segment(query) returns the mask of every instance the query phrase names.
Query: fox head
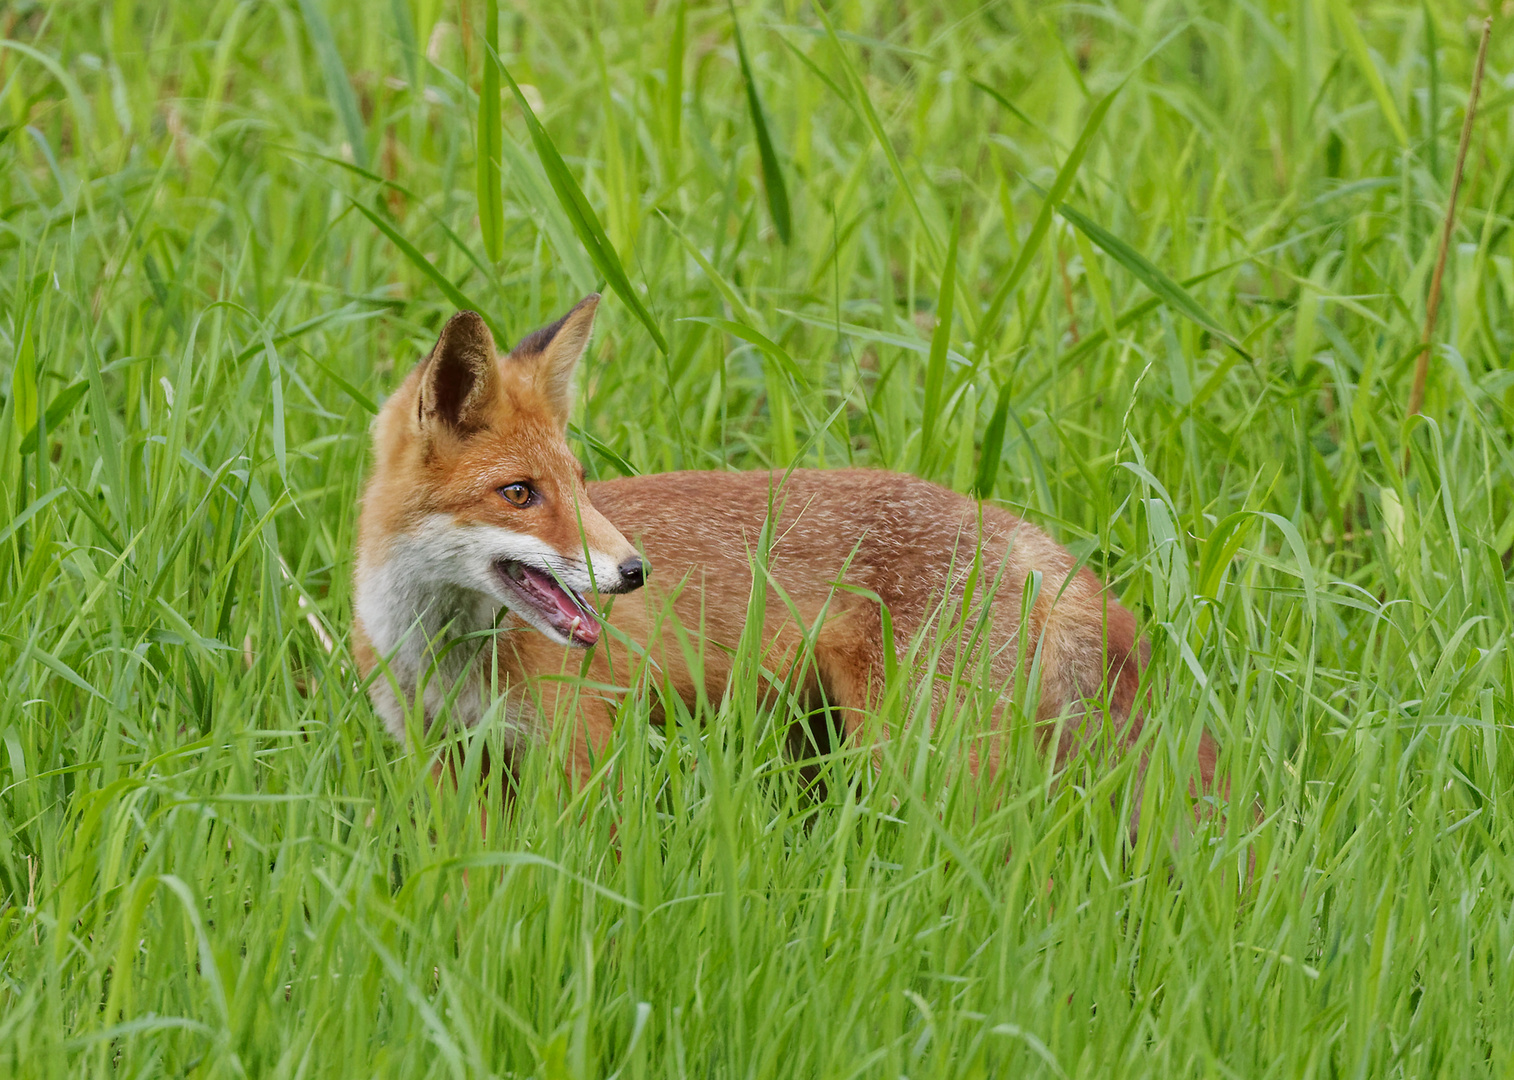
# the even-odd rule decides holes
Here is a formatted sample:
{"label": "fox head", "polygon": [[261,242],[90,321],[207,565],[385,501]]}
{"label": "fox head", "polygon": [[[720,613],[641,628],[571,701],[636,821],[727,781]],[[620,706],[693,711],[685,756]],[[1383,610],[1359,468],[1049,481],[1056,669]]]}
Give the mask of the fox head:
{"label": "fox head", "polygon": [[633,546],[588,501],[583,469],[565,441],[574,369],[587,346],[599,297],[591,294],[556,322],[529,335],[501,358],[487,324],[476,312],[459,312],[445,325],[433,349],[382,408],[374,427],[374,468],[363,499],[358,566],[359,617],[381,650],[389,630],[416,619],[419,608],[446,594],[469,610],[502,606],[555,642],[587,648],[597,642],[602,627],[585,593],[621,593],[640,587],[647,569]]}

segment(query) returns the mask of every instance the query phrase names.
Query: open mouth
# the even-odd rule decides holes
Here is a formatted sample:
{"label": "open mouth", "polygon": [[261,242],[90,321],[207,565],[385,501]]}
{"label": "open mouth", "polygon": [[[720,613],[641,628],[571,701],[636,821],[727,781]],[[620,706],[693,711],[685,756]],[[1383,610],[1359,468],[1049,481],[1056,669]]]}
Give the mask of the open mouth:
{"label": "open mouth", "polygon": [[502,581],[521,601],[573,644],[582,647],[593,646],[600,637],[601,625],[595,611],[579,593],[560,582],[549,573],[515,560],[501,560],[494,565]]}

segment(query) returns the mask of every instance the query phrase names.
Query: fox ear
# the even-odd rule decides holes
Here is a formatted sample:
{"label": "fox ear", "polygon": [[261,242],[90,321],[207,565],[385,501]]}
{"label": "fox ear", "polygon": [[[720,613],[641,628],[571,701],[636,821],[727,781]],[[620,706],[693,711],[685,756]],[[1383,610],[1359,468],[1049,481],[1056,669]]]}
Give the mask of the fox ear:
{"label": "fox ear", "polygon": [[590,294],[571,309],[562,319],[529,335],[516,346],[513,356],[534,366],[534,380],[560,424],[566,425],[572,405],[572,382],[575,369],[587,346],[592,330],[596,311],[600,298],[599,294]]}
{"label": "fox ear", "polygon": [[422,426],[439,424],[457,434],[467,435],[485,426],[485,407],[496,392],[499,378],[494,338],[482,317],[475,312],[463,311],[452,317],[444,327],[424,367],[419,400],[418,417]]}

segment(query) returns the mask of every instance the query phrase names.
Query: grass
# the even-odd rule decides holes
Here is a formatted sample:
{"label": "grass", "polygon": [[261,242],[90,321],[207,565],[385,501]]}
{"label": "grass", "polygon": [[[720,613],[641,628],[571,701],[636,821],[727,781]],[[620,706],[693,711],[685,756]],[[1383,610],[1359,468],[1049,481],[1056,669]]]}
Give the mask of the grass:
{"label": "grass", "polygon": [[[1423,420],[1403,418],[1480,20],[1457,4],[1241,3],[694,5],[677,2],[505,6],[491,74],[485,2],[10,4],[0,19],[0,666],[0,1072],[16,1076],[1495,1076],[1514,1062],[1514,835],[1509,560],[1514,545],[1510,69],[1514,45],[1499,21],[1464,187]],[[550,748],[531,756],[512,817],[481,835],[478,809],[499,791],[437,791],[427,778],[443,734],[408,752],[382,735],[348,658],[351,548],[370,415],[458,304],[478,305],[511,340],[608,285],[573,438],[590,471],[869,464],[980,490],[1047,526],[1137,610],[1154,648],[1155,732],[1141,839],[1128,845],[1133,766],[1079,758],[1056,784],[1023,729],[997,783],[973,787],[907,739],[874,772],[838,753],[824,797],[806,795],[780,745],[788,716],[756,709],[757,655],[727,698],[654,729],[642,697],[622,711],[608,789],[566,796]],[[1187,829],[1186,771],[1203,726],[1218,736],[1234,801],[1263,806]],[[470,761],[500,730],[488,726],[466,740]]]}

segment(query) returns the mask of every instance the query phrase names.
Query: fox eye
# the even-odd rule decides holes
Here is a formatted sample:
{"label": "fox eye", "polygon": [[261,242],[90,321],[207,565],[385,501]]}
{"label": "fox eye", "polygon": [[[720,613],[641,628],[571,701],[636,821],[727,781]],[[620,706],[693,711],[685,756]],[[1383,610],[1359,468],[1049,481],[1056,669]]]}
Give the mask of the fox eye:
{"label": "fox eye", "polygon": [[522,482],[517,482],[505,486],[498,489],[498,493],[514,507],[523,508],[530,506],[535,500],[536,494],[529,484]]}

